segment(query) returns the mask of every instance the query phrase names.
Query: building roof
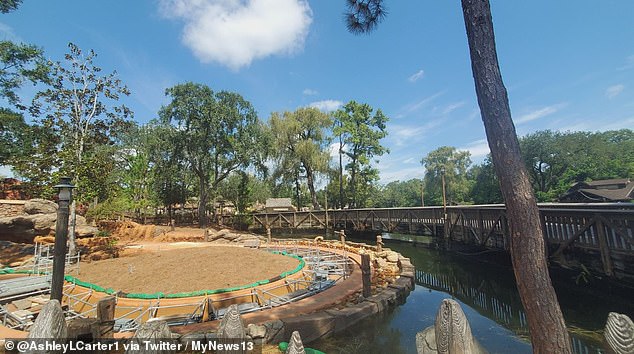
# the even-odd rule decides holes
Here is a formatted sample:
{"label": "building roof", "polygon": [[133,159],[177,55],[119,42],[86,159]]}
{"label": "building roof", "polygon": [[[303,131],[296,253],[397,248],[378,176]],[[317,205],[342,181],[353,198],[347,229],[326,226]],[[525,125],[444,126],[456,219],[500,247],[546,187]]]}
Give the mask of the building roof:
{"label": "building roof", "polygon": [[589,182],[583,182],[575,183],[560,199],[560,201],[579,201],[602,202],[610,202],[629,201],[634,199],[634,182],[629,179],[612,179],[608,180],[600,180]]}
{"label": "building roof", "polygon": [[266,200],[265,208],[278,208],[285,207],[290,208],[288,207],[293,207],[291,200],[291,198],[270,198]]}

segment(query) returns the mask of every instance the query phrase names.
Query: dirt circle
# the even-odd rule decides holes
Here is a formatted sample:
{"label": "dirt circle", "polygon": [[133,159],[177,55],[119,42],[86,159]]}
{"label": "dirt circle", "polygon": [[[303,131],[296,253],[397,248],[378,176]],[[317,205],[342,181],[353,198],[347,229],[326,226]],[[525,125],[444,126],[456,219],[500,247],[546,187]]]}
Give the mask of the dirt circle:
{"label": "dirt circle", "polygon": [[211,247],[203,247],[145,251],[123,257],[80,264],[80,272],[75,278],[107,288],[128,293],[151,293],[162,292],[166,294],[204,290],[211,290],[246,285],[258,281],[273,278],[284,272],[293,270],[300,264],[297,259],[260,250],[238,247],[215,246]]}

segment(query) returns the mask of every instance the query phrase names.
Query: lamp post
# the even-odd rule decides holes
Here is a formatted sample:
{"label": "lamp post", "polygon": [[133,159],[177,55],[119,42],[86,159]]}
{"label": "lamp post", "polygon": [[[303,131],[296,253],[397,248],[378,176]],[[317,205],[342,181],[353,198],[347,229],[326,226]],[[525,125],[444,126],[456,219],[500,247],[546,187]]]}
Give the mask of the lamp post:
{"label": "lamp post", "polygon": [[67,177],[62,177],[59,184],[53,187],[58,189],[58,204],[59,206],[57,215],[54,252],[53,269],[51,289],[51,294],[50,298],[57,300],[61,303],[62,299],[64,276],[65,261],[67,250],[67,242],[69,218],[69,205],[72,199],[72,190],[74,187],[71,183],[71,178]]}

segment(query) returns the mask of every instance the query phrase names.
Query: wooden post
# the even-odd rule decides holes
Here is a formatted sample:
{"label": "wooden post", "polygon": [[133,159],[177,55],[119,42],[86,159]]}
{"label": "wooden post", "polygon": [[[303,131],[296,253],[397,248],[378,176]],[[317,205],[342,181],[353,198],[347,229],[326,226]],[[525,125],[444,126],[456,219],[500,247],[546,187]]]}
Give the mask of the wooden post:
{"label": "wooden post", "polygon": [[100,338],[112,338],[114,330],[114,318],[116,303],[116,298],[113,296],[109,296],[100,300],[97,304],[97,317],[99,321],[99,332]]}
{"label": "wooden post", "polygon": [[270,245],[272,241],[271,234],[271,229],[269,225],[267,225],[266,228],[267,240],[269,244]]}
{"label": "wooden post", "polygon": [[382,252],[382,248],[383,244],[382,237],[381,235],[377,235],[376,238],[376,252]]}
{"label": "wooden post", "polygon": [[340,230],[339,235],[340,233],[340,239],[343,246],[345,247],[345,240],[346,236],[345,234],[345,230]]}
{"label": "wooden post", "polygon": [[204,241],[207,242],[209,241],[209,231],[206,227],[204,230]]}
{"label": "wooden post", "polygon": [[361,268],[362,272],[363,290],[363,297],[367,298],[371,296],[371,275],[370,262],[370,258],[369,254],[361,254]]}
{"label": "wooden post", "polygon": [[595,216],[598,238],[600,248],[601,258],[605,274],[609,276],[613,276],[613,266],[610,252],[609,247],[606,236],[603,222],[599,216]]}
{"label": "wooden post", "polygon": [[480,245],[484,246],[484,223],[482,214],[482,210],[478,209],[478,226],[479,230],[478,231],[479,241]]}
{"label": "wooden post", "polygon": [[175,231],[175,219],[171,219],[170,222],[171,231]]}
{"label": "wooden post", "polygon": [[67,326],[64,317],[63,311],[58,300],[53,299],[46,303],[35,320],[28,335],[28,338],[37,338],[58,339],[67,338]]}

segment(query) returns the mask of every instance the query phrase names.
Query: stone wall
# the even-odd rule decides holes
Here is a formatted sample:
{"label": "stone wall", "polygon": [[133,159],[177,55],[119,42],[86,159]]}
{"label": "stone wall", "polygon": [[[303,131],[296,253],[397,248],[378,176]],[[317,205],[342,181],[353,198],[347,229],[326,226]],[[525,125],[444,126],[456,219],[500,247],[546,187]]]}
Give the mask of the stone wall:
{"label": "stone wall", "polygon": [[0,199],[0,217],[4,217],[15,216],[25,214],[24,209],[24,205],[27,201],[19,200],[10,200]]}

